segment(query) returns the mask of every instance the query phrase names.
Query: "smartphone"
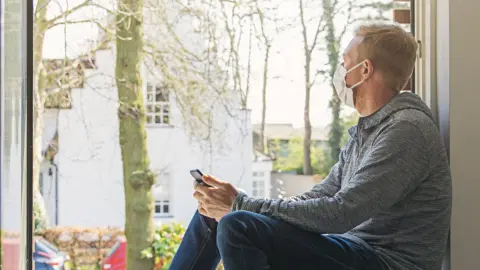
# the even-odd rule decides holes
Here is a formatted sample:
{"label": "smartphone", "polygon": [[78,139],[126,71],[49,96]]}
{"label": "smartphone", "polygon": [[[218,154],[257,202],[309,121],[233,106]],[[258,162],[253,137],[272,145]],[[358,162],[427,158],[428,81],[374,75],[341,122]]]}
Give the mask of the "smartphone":
{"label": "smartphone", "polygon": [[205,183],[202,178],[203,174],[202,173],[199,169],[193,169],[195,170],[190,170],[190,173],[195,180],[196,180],[198,184],[205,186],[211,187],[211,186]]}

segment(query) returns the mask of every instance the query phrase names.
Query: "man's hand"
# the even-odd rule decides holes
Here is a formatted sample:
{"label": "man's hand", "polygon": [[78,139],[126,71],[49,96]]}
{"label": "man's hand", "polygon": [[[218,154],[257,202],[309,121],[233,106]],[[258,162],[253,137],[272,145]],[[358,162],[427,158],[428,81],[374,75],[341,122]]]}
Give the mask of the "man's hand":
{"label": "man's hand", "polygon": [[196,184],[194,190],[195,188],[194,197],[199,201],[198,208],[199,212],[203,215],[216,219],[218,221],[225,215],[229,212],[234,200],[238,193],[237,189],[234,186],[227,182],[208,175],[203,175],[203,181],[212,187],[203,186],[205,185]]}

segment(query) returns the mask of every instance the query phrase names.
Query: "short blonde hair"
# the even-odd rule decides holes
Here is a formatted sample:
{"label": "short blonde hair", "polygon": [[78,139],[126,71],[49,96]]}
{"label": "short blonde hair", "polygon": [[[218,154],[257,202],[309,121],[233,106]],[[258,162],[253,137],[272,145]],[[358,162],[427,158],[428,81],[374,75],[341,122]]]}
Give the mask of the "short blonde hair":
{"label": "short blonde hair", "polygon": [[399,91],[403,89],[412,75],[416,59],[417,43],[413,36],[400,27],[392,24],[371,24],[359,26],[355,34],[363,39],[359,47],[358,60],[369,59],[376,70],[380,71],[384,84],[389,88],[393,90]]}

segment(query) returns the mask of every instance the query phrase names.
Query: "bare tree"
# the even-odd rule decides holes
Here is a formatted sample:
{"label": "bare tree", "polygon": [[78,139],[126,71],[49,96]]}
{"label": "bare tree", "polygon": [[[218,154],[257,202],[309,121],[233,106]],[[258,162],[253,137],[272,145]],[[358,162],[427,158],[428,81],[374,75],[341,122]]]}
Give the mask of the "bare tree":
{"label": "bare tree", "polygon": [[313,55],[317,48],[321,32],[324,31],[325,26],[324,21],[324,14],[320,17],[315,25],[313,37],[310,38],[308,34],[310,29],[308,22],[309,21],[306,14],[305,0],[298,0],[301,26],[301,31],[303,40],[303,50],[305,62],[304,68],[305,88],[304,118],[304,147],[303,152],[304,156],[303,171],[304,175],[310,175],[313,173],[311,157],[311,142],[312,128],[310,118],[310,104],[311,90],[315,83],[316,77],[321,73],[312,73],[312,61]]}
{"label": "bare tree", "polygon": [[[260,29],[256,31],[260,32],[258,36],[259,43],[263,45],[264,51],[263,71],[262,82],[262,109],[261,124],[259,138],[259,146],[260,150],[264,153],[266,152],[265,137],[265,131],[267,104],[267,92],[269,65],[270,56],[270,52],[272,47],[273,39],[267,32],[266,20],[267,19],[263,10],[267,11],[267,9],[259,4],[259,1],[255,1],[255,6],[256,16],[252,16],[252,19],[258,18],[258,26]],[[275,21],[272,23],[276,23]]]}

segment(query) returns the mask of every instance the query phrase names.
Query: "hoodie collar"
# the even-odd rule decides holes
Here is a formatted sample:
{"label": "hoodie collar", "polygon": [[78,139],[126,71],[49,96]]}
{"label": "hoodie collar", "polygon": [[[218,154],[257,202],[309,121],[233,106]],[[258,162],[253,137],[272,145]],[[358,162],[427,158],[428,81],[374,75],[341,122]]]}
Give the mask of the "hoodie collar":
{"label": "hoodie collar", "polygon": [[414,109],[419,110],[423,112],[432,118],[431,112],[424,102],[420,98],[419,96],[410,92],[401,92],[392,98],[389,103],[388,103],[371,115],[365,117],[361,117],[358,124],[361,128],[367,130],[376,126],[382,122],[396,112],[406,109]]}

